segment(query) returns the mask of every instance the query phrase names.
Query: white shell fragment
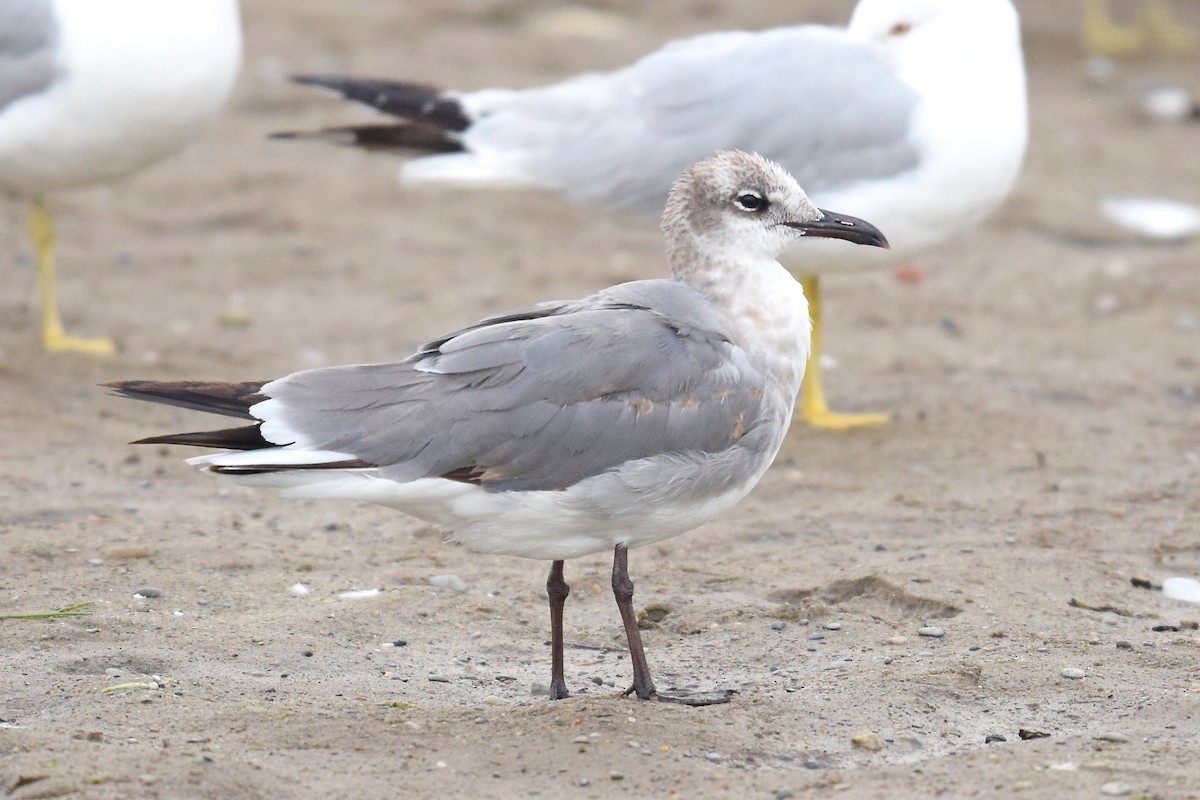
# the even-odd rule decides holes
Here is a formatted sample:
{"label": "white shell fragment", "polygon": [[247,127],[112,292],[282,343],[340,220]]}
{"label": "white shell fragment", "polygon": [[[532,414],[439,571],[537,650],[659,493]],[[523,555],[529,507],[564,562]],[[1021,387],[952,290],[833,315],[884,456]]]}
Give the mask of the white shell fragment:
{"label": "white shell fragment", "polygon": [[1172,577],[1164,580],[1162,586],[1164,596],[1173,599],[1200,604],[1200,581],[1191,578],[1181,577]]}
{"label": "white shell fragment", "polygon": [[1160,198],[1110,197],[1101,200],[1100,209],[1104,216],[1117,225],[1151,239],[1178,241],[1197,235],[1200,231],[1200,207]]}
{"label": "white shell fragment", "polygon": [[382,592],[378,589],[367,589],[363,590],[351,590],[340,592],[337,597],[344,599],[359,599],[372,598],[378,596]]}

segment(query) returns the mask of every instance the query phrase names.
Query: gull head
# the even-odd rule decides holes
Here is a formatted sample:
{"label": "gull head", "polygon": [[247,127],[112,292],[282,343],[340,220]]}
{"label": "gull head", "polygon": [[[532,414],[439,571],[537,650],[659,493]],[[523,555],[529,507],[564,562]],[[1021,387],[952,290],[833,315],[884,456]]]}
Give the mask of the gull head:
{"label": "gull head", "polygon": [[853,243],[887,248],[887,240],[877,228],[862,219],[817,208],[787,171],[779,165],[756,154],[734,151],[723,151],[686,169],[672,189],[661,221],[673,274],[685,274],[712,263],[773,261],[784,248],[805,237],[842,239]]}
{"label": "gull head", "polygon": [[1020,39],[1018,15],[1010,0],[859,0],[847,29],[851,37],[871,45],[884,60],[899,68],[922,62],[939,65],[944,70],[969,70],[973,65],[994,59],[998,55],[1020,58]]}

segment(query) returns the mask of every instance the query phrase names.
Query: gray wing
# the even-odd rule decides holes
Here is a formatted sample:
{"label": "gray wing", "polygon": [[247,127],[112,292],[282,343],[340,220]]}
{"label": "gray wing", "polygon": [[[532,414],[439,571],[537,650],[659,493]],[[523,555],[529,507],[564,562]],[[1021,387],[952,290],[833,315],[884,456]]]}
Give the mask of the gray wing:
{"label": "gray wing", "polygon": [[3,0],[0,4],[0,110],[18,98],[44,90],[54,79],[58,72],[55,60],[55,49],[58,39],[58,25],[54,12],[52,0]]}
{"label": "gray wing", "polygon": [[504,95],[465,135],[468,148],[525,151],[527,167],[536,181],[559,188],[575,199],[652,213],[660,212],[673,180],[689,165],[723,148],[759,153],[782,164],[812,196],[862,181],[890,176],[916,166],[918,153],[908,135],[918,95],[867,47],[825,27],[800,26],[753,33],[731,32],[709,34],[671,44],[625,69],[605,75],[586,75],[555,86]]}
{"label": "gray wing", "polygon": [[382,474],[402,481],[437,475],[470,482],[495,490],[558,490],[629,461],[666,453],[713,453],[729,448],[758,425],[763,383],[740,349],[724,336],[707,302],[696,292],[673,280],[629,283],[575,303],[549,304],[487,320],[428,344],[404,362],[313,370],[295,374],[262,387],[272,403],[261,408],[265,431],[285,431],[308,448],[339,452],[381,467]]}

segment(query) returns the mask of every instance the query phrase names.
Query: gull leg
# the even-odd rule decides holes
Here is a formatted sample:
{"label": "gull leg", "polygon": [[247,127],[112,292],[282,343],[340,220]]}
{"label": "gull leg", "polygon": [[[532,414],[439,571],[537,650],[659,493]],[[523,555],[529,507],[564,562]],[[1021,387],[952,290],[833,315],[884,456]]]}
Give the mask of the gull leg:
{"label": "gull leg", "polygon": [[832,430],[847,430],[855,428],[881,425],[889,421],[890,415],[881,413],[843,414],[830,411],[826,398],[823,383],[823,371],[821,366],[822,318],[822,307],[818,277],[810,276],[801,279],[804,292],[808,299],[813,322],[811,348],[802,387],[801,410],[804,419],[814,427]]}
{"label": "gull leg", "polygon": [[616,545],[614,553],[612,580],[613,592],[625,629],[634,675],[633,685],[625,691],[625,696],[632,693],[642,700],[654,698],[662,702],[672,702],[694,706],[716,705],[729,702],[733,690],[724,690],[712,692],[682,692],[672,691],[660,692],[656,689],[650,673],[632,602],[634,585],[628,574],[628,551],[623,545]]}
{"label": "gull leg", "polygon": [[109,339],[83,339],[72,337],[66,333],[62,325],[57,302],[54,263],[55,235],[52,217],[43,201],[39,200],[34,203],[29,224],[29,230],[34,243],[38,264],[39,288],[42,310],[42,338],[45,349],[52,352],[73,351],[92,355],[109,356],[115,353],[115,344]]}
{"label": "gull leg", "polygon": [[552,564],[546,585],[550,605],[552,660],[552,676],[550,688],[550,698],[556,700],[568,697],[569,693],[566,686],[564,674],[564,649],[563,616],[565,602],[570,592],[570,588],[563,578],[564,561],[556,560]]}
{"label": "gull leg", "polygon": [[627,639],[634,676],[633,684],[624,694],[636,693],[638,699],[648,699],[656,695],[656,689],[650,674],[636,617],[632,603],[634,585],[628,574],[628,551],[623,545],[615,546],[612,576],[612,586],[616,602],[621,615]]}
{"label": "gull leg", "polygon": [[1089,52],[1100,54],[1120,54],[1136,52],[1146,46],[1146,32],[1142,25],[1120,25],[1113,20],[1110,14],[1107,0],[1084,0],[1083,39],[1085,49]]}
{"label": "gull leg", "polygon": [[1145,26],[1154,37],[1168,50],[1189,50],[1195,48],[1200,40],[1200,35],[1194,30],[1181,25],[1173,16],[1168,0],[1147,0],[1143,18]]}

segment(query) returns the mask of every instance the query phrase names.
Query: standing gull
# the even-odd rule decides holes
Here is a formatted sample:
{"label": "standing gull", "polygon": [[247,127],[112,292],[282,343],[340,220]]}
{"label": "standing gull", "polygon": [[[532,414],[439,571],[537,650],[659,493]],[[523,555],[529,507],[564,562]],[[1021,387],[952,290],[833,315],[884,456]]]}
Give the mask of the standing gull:
{"label": "standing gull", "polygon": [[62,327],[55,291],[53,222],[45,200],[47,194],[116,180],[176,152],[198,135],[200,125],[218,112],[231,91],[241,59],[237,0],[4,0],[0,5],[0,190],[34,201],[30,227],[38,262],[43,344],[49,350],[109,354],[115,349],[111,340],[72,338]]}
{"label": "standing gull", "polygon": [[[1018,19],[1010,0],[860,0],[846,29],[809,25],[756,32],[723,32],[677,41],[621,70],[579,76],[551,86],[522,90],[444,91],[418,84],[328,76],[298,77],[300,82],[330,89],[399,118],[399,122],[349,127],[318,134],[369,148],[436,153],[404,164],[404,182],[552,187],[581,202],[651,214],[659,211],[673,180],[685,166],[723,147],[755,151],[784,165],[819,204],[864,216],[885,230],[901,257],[974,227],[1006,197],[1017,175],[1027,141],[1027,104]],[[813,347],[802,404],[804,418],[830,429],[882,423],[888,416],[833,414],[826,403],[820,367],[821,308],[817,272],[885,264],[878,254],[832,242],[825,248],[788,248],[780,260],[802,280],[814,312]]]}
{"label": "standing gull", "polygon": [[623,283],[577,301],[547,303],[489,318],[429,342],[400,362],[314,369],[265,383],[117,382],[107,386],[128,397],[255,420],[252,425],[223,430],[150,437],[139,442],[221,448],[224,452],[190,459],[193,465],[255,485],[281,488],[286,496],[358,499],[392,506],[453,533],[450,537],[478,551],[553,560],[547,584],[552,624],[552,698],[567,697],[563,661],[564,560],[613,548],[612,586],[630,648],[636,696],[703,704],[727,697],[656,691],[643,651],[633,606],[626,551],[689,531],[730,508],[753,488],[775,457],[788,427],[805,368],[811,324],[803,289],[775,259],[783,247],[821,237],[886,248],[881,232],[862,220],[817,209],[783,168],[758,156],[725,151],[687,169],[672,189],[662,221],[671,278]]}

